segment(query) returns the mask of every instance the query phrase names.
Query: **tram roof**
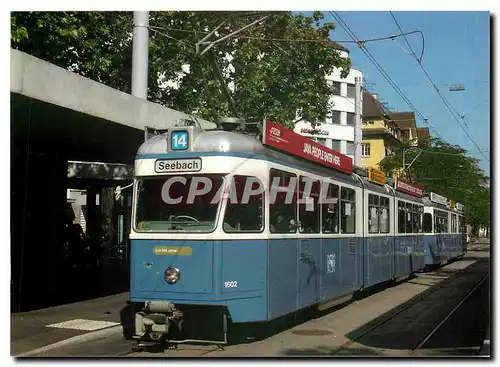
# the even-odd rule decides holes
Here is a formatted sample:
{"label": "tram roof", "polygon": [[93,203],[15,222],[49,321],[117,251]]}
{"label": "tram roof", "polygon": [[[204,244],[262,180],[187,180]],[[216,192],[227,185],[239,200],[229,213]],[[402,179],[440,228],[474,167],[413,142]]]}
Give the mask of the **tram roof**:
{"label": "tram roof", "polygon": [[[271,149],[263,145],[262,142],[253,136],[224,130],[199,130],[196,134],[191,144],[190,153],[219,153],[230,156],[234,154],[236,156],[253,157],[267,160],[327,177],[342,182],[361,187],[360,181],[353,175],[344,174],[333,169],[316,164],[276,150]],[[143,143],[138,150],[137,156],[159,154],[165,155],[174,154],[179,154],[168,150],[168,143],[167,134],[162,134],[154,136]]]}

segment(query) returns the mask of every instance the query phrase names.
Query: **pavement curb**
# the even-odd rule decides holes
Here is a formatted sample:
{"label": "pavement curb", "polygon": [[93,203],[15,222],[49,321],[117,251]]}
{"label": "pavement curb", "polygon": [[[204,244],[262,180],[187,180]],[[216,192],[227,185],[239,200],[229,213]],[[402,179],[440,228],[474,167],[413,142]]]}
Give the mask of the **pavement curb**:
{"label": "pavement curb", "polygon": [[91,341],[109,336],[117,333],[121,333],[122,329],[122,325],[116,325],[108,328],[88,333],[83,334],[67,339],[39,348],[14,356],[15,358],[35,357],[39,354],[60,348],[70,346],[74,344],[86,342]]}

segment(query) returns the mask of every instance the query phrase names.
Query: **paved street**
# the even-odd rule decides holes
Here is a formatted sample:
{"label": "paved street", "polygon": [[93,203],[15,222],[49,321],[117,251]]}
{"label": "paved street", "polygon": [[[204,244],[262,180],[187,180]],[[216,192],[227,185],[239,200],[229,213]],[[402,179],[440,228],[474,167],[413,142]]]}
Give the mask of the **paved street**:
{"label": "paved street", "polygon": [[[108,329],[98,339],[82,341],[75,345],[70,345],[38,353],[37,356],[110,356],[165,357],[197,356],[218,357],[232,356],[247,357],[272,356],[357,355],[409,355],[411,347],[458,303],[463,296],[485,275],[489,272],[489,247],[482,244],[472,244],[470,250],[463,260],[454,262],[432,272],[419,274],[411,279],[373,294],[367,294],[362,298],[343,307],[277,333],[262,340],[228,346],[221,350],[213,346],[197,346],[181,345],[175,350],[151,350],[135,352],[130,349],[137,343],[123,339],[121,327]],[[454,354],[464,353],[464,347],[469,347],[468,352],[471,353],[470,343],[477,343],[485,329],[486,320],[484,313],[487,309],[489,284],[485,283],[463,307],[416,355],[441,353],[449,355],[454,348]],[[457,325],[456,318],[463,317],[463,313],[469,315],[470,321],[462,327],[453,329]],[[474,329],[474,338],[461,339],[460,334],[471,334]],[[444,336],[452,333],[459,333],[453,340]],[[439,343],[446,338],[447,345]],[[378,322],[382,325],[372,329]]]}

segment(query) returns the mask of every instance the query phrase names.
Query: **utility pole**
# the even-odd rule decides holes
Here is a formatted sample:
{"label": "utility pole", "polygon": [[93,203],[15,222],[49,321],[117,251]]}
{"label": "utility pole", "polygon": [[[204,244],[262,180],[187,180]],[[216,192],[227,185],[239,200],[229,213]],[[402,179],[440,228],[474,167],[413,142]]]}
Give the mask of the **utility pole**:
{"label": "utility pole", "polygon": [[355,81],[355,122],[354,141],[354,145],[355,149],[354,154],[354,165],[361,167],[361,152],[362,148],[361,143],[362,139],[361,118],[361,78],[356,76]]}
{"label": "utility pole", "polygon": [[133,37],[132,73],[131,95],[147,100],[148,80],[148,62],[149,26],[149,11],[134,11],[133,20],[134,20]]}

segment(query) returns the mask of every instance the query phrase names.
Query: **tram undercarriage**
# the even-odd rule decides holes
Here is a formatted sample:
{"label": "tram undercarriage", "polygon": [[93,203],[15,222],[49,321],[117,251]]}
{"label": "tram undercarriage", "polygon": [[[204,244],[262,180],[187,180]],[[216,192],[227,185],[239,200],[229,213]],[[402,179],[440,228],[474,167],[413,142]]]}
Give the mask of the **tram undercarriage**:
{"label": "tram undercarriage", "polygon": [[226,308],[221,306],[187,305],[175,305],[168,301],[148,301],[143,304],[139,312],[135,312],[135,334],[132,338],[137,340],[140,344],[146,342],[164,343],[173,345],[191,342],[223,345],[227,344],[227,340],[228,320],[229,316]]}

